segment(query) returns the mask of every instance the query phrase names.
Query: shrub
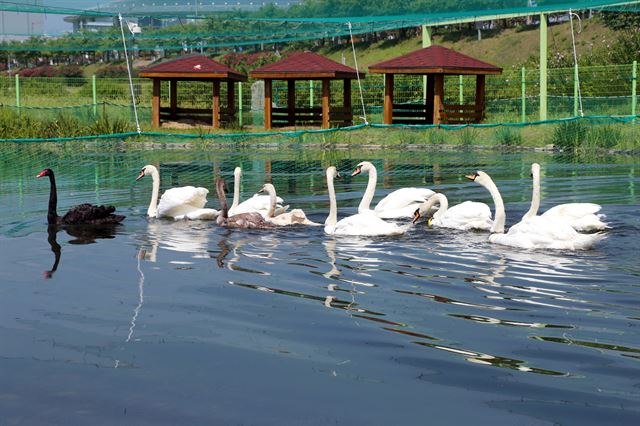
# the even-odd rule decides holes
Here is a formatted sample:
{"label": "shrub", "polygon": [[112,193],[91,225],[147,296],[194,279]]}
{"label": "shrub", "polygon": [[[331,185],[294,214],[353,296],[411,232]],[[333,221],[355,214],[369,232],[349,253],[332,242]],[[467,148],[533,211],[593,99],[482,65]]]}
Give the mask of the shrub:
{"label": "shrub", "polygon": [[500,127],[496,132],[495,136],[498,144],[504,146],[519,146],[523,145],[523,140],[522,136],[519,132],[508,127]]}

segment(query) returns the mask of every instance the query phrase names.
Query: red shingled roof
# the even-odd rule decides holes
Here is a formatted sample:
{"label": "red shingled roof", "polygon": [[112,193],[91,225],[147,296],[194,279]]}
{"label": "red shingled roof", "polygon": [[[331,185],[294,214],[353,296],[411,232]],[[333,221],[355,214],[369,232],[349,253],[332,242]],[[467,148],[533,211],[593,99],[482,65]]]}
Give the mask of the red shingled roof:
{"label": "red shingled roof", "polygon": [[447,48],[441,46],[434,45],[382,62],[369,66],[369,71],[376,73],[440,73],[445,74],[449,73],[460,74],[498,74],[502,72],[501,68],[495,66]]}
{"label": "red shingled roof", "polygon": [[[259,68],[251,72],[251,76],[255,78],[327,78],[356,78],[357,76],[355,69],[334,61],[312,52],[295,52],[276,62]],[[362,71],[359,75],[363,76]]]}
{"label": "red shingled roof", "polygon": [[184,76],[186,73],[194,78],[226,78],[236,80],[246,80],[246,76],[238,72],[227,66],[202,55],[193,55],[191,56],[183,57],[167,61],[143,69],[139,72],[141,77],[169,77],[172,75],[177,75]]}

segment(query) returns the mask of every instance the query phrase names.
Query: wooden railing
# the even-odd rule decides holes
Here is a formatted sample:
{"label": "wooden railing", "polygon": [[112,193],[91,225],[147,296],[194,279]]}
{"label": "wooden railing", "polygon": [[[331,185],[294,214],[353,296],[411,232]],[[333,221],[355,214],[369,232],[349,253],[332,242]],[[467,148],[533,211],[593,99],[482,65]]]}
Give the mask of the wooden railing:
{"label": "wooden railing", "polygon": [[455,124],[478,123],[482,120],[484,113],[483,108],[475,105],[475,104],[460,105],[452,104],[443,104],[443,108],[440,110],[441,122],[443,124]]}

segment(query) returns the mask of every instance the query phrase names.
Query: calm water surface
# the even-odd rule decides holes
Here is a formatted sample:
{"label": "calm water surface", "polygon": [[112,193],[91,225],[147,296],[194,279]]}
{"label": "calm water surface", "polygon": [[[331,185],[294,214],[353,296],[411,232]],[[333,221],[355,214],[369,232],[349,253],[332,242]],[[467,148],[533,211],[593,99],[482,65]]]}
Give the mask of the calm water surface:
{"label": "calm water surface", "polygon": [[[113,203],[128,216],[124,225],[96,236],[83,230],[48,230],[45,221],[49,183],[33,178],[45,164],[19,165],[2,171],[0,225],[0,424],[183,425],[191,424],[292,425],[341,424],[393,425],[456,424],[637,424],[640,419],[640,206],[638,162],[631,158],[612,158],[579,162],[559,161],[549,154],[437,154],[421,154],[409,161],[376,162],[380,175],[376,201],[387,192],[402,186],[428,186],[448,194],[451,205],[469,199],[492,203],[487,191],[461,177],[480,168],[492,174],[506,201],[508,225],[515,222],[527,210],[530,193],[529,165],[533,160],[543,163],[543,210],[560,202],[589,201],[600,203],[612,227],[607,239],[593,250],[581,252],[527,251],[489,245],[483,233],[466,233],[415,226],[403,238],[369,238],[325,237],[322,228],[293,227],[261,232],[222,229],[209,222],[175,222],[145,218],[151,181],[132,182],[141,166],[156,159],[150,153],[122,154],[116,167],[105,167],[114,157],[97,157],[69,171],[73,160],[54,159],[58,177],[60,212],[79,202]],[[269,176],[289,204],[303,208],[315,221],[324,222],[328,206],[323,170],[327,160],[299,159],[294,152],[281,163],[269,163],[257,156],[223,156],[214,162],[210,175],[188,169],[165,170],[162,188],[190,183],[211,187],[216,172],[230,178],[233,166],[241,163],[246,171],[242,197],[252,195]],[[338,182],[340,216],[353,213],[367,182],[364,176]],[[169,153],[159,163],[201,160],[197,154]],[[346,175],[361,158],[355,154],[334,162]]]}

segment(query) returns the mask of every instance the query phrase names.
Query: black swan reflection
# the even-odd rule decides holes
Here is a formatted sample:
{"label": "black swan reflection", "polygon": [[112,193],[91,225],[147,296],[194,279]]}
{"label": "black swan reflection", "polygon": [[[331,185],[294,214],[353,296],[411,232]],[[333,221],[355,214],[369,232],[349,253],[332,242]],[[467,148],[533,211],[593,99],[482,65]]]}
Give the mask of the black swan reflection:
{"label": "black swan reflection", "polygon": [[61,217],[57,215],[57,191],[54,173],[51,169],[46,168],[37,175],[38,178],[48,176],[50,181],[50,193],[47,218],[49,224],[116,224],[122,222],[126,216],[114,214],[115,207],[102,205],[98,206],[86,203],[72,207],[65,215]]}
{"label": "black swan reflection", "polygon": [[117,224],[89,225],[65,225],[65,226],[50,224],[47,228],[47,240],[54,255],[54,262],[51,269],[43,272],[43,276],[47,279],[51,278],[58,268],[60,262],[62,249],[60,245],[57,241],[57,233],[61,231],[65,232],[70,236],[75,238],[68,240],[69,244],[80,245],[95,243],[97,239],[110,239],[114,238],[118,228]]}

